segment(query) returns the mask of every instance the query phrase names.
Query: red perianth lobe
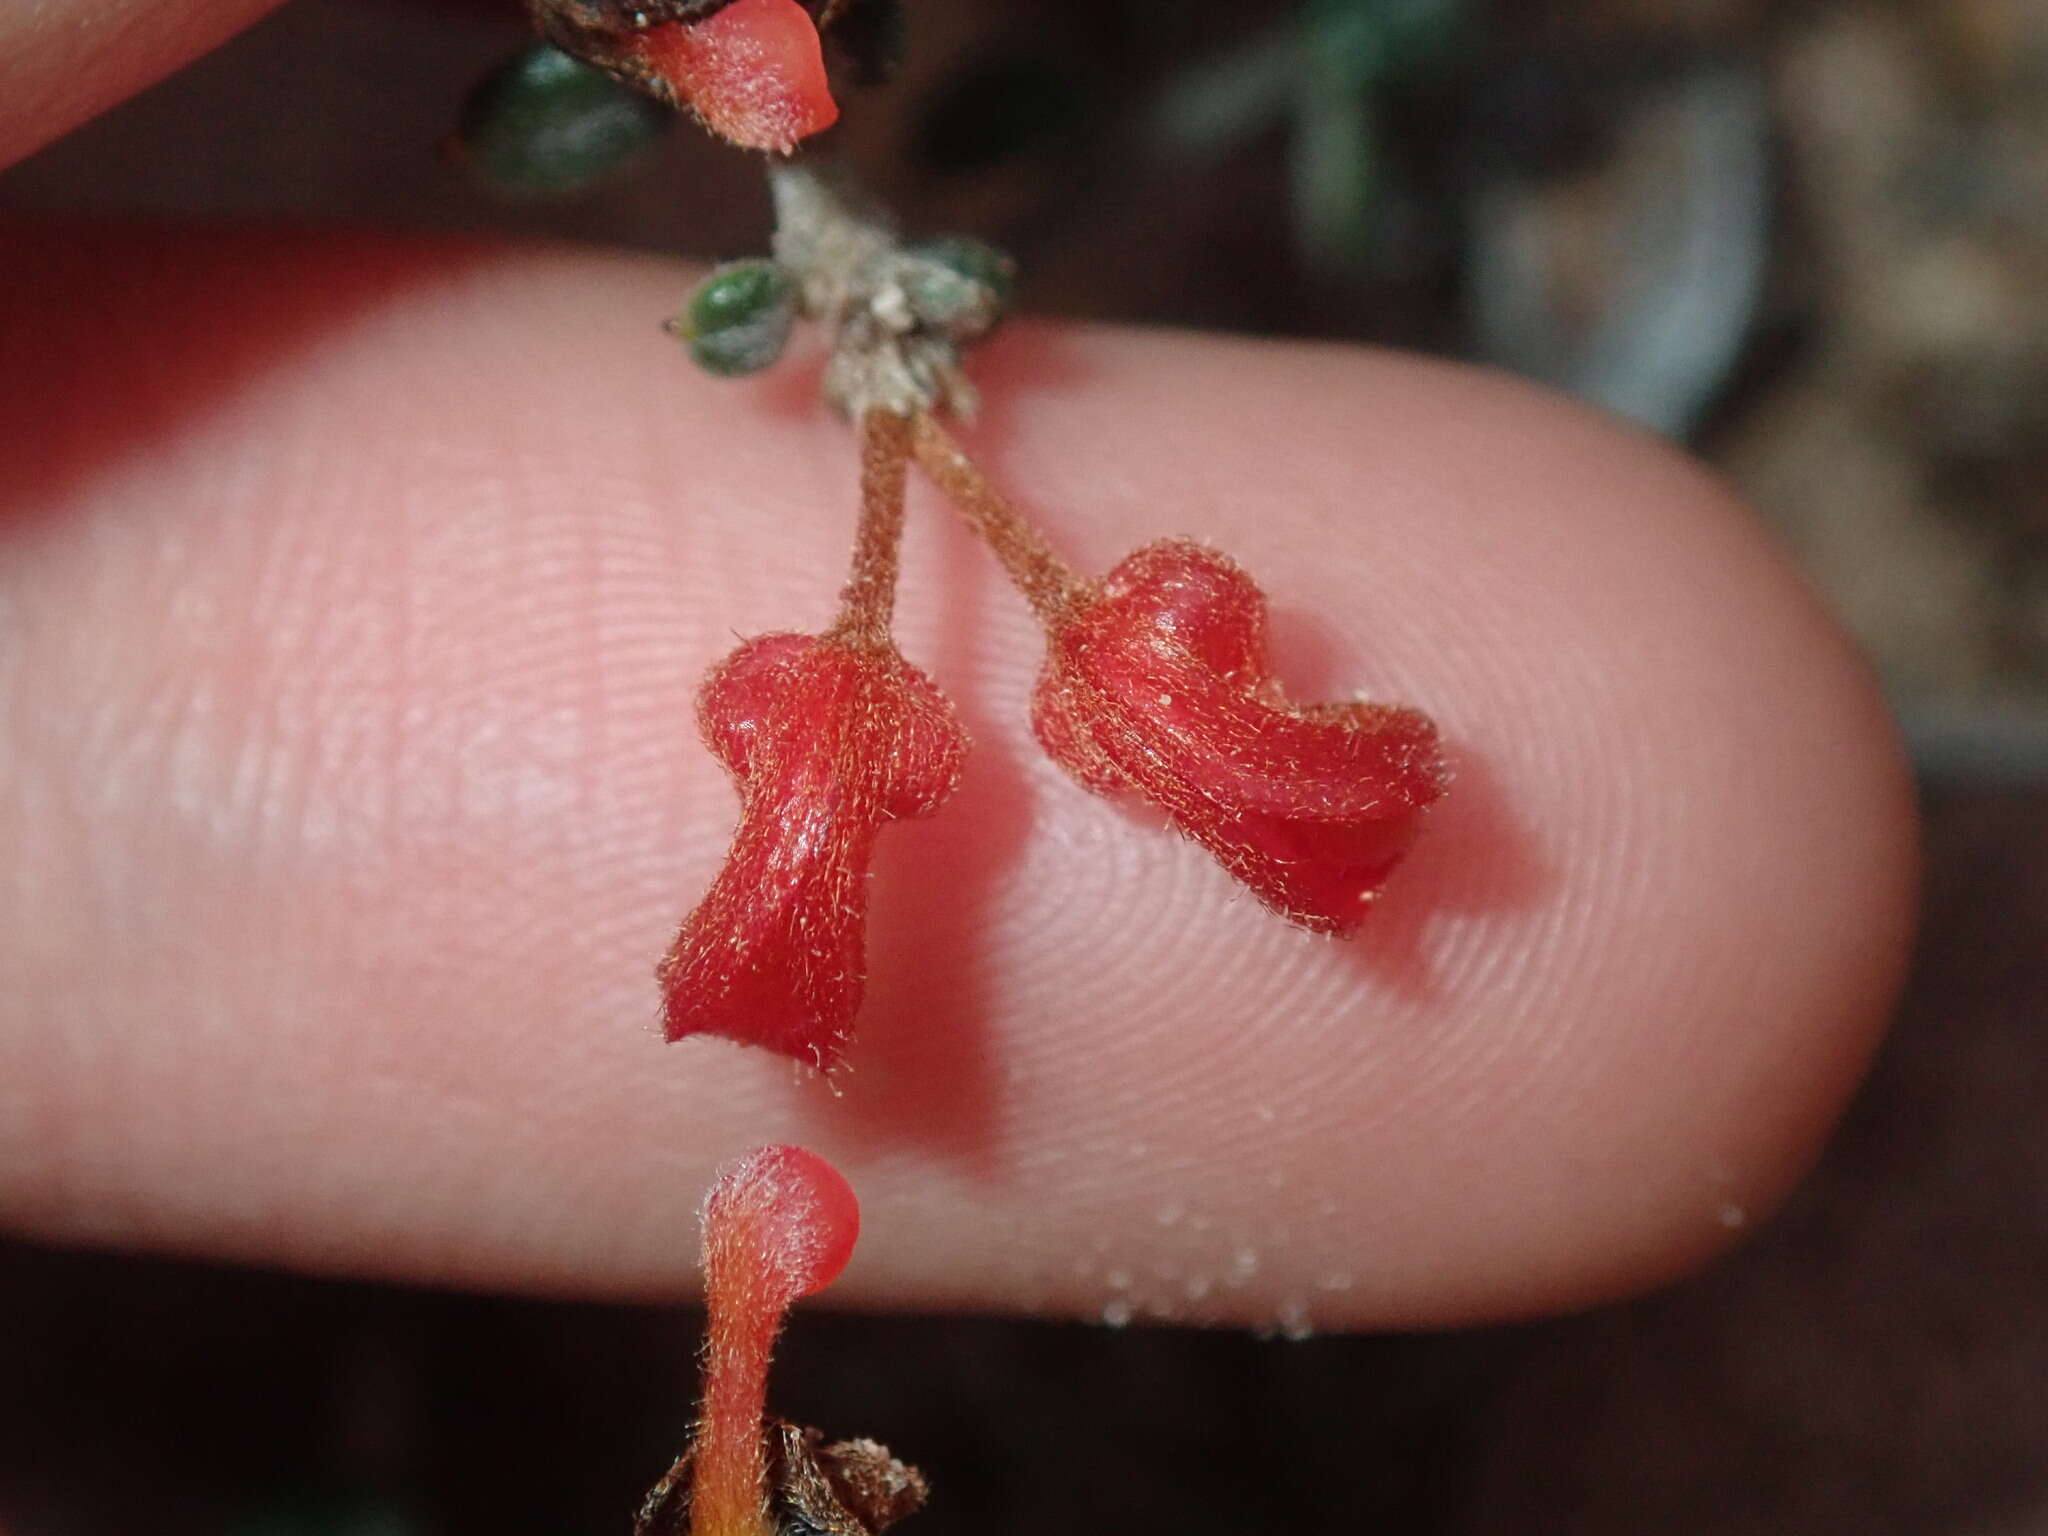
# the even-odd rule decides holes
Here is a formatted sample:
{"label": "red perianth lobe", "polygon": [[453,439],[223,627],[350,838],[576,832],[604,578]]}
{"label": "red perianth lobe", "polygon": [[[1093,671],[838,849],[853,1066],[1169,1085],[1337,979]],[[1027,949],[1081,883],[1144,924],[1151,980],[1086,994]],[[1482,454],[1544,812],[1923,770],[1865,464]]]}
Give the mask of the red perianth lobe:
{"label": "red perianth lobe", "polygon": [[881,826],[891,820],[932,814],[956,784],[967,741],[950,705],[929,680],[890,649],[798,634],[775,634],[750,641],[712,672],[699,699],[700,726],[707,743],[732,774],[743,798],[740,819],[726,862],[660,968],[667,1038],[712,1034],[771,1049],[829,1072],[843,1057],[865,984],[866,873]]}
{"label": "red perianth lobe", "polygon": [[825,1288],[839,1276],[856,1245],[860,1224],[858,1200],[843,1174],[818,1155],[800,1147],[771,1144],[720,1168],[704,1206],[707,1282],[714,1294],[754,1293],[780,1310]]}
{"label": "red perianth lobe", "polygon": [[646,31],[637,44],[648,68],[668,83],[710,130],[743,148],[789,153],[800,141],[832,125],[839,115],[826,75],[820,38],[810,17],[797,0],[740,0],[699,23],[668,23]]}
{"label": "red perianth lobe", "polygon": [[1049,754],[1096,792],[1134,791],[1157,805],[1270,907],[1310,930],[1341,935],[1354,930],[1419,831],[1422,812],[1443,793],[1446,777],[1433,723],[1414,709],[1362,703],[1299,706],[1287,699],[1266,658],[1264,597],[1244,572],[1214,550],[1171,539],[1134,552],[1053,627],[1048,658],[1034,701],[1036,731]]}

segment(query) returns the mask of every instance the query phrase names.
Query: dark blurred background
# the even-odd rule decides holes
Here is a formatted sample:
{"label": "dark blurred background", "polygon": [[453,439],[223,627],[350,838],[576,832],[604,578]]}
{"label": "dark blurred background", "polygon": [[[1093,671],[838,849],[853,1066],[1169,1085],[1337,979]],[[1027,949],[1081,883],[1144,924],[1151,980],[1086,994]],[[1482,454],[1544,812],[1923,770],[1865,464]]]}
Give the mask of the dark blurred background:
{"label": "dark blurred background", "polygon": [[[1018,255],[1034,311],[1394,343],[1496,362],[1585,395],[1694,447],[1749,493],[1878,663],[1921,769],[1932,854],[1923,949],[1897,1032],[1838,1142],[1788,1211],[1741,1254],[1663,1296],[1578,1319],[1450,1336],[1292,1340],[1014,1323],[799,1316],[785,1350],[776,1399],[794,1418],[882,1438],[933,1474],[940,1497],[908,1530],[998,1532],[1817,1533],[2048,1536],[2048,1048],[2048,98],[2048,0],[977,0],[913,0],[912,54],[892,86],[851,100],[842,148],[913,227],[970,229]],[[0,1532],[7,1536],[464,1536],[480,1532],[617,1533],[678,1442],[691,1406],[693,1315],[436,1294],[0,1245]],[[0,214],[82,211],[524,232],[721,258],[762,245],[766,202],[751,165],[684,130],[607,184],[563,201],[505,201],[437,151],[470,84],[521,44],[511,0],[298,0],[224,50],[0,177]]]}

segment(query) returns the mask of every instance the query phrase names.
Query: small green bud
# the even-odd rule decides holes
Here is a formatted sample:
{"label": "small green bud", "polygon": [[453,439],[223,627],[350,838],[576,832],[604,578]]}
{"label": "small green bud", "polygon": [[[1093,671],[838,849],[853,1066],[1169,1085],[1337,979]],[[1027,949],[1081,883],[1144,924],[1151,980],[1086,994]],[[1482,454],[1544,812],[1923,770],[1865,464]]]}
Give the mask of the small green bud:
{"label": "small green bud", "polygon": [[788,270],[768,259],[749,259],[721,265],[705,278],[692,293],[682,314],[667,324],[670,332],[685,342],[694,361],[713,374],[730,377],[754,373],[771,365],[780,357],[796,321],[796,285]]}
{"label": "small green bud", "polygon": [[675,117],[672,111],[550,45],[539,45],[520,54],[480,82],[463,105],[453,143],[455,150],[487,180],[512,192],[546,195],[576,191],[618,167],[653,142]]}
{"label": "small green bud", "polygon": [[1007,310],[1014,298],[1017,267],[1014,259],[987,242],[963,235],[947,235],[922,242],[910,248],[910,254],[943,267],[972,283],[978,284],[993,294],[997,311]]}

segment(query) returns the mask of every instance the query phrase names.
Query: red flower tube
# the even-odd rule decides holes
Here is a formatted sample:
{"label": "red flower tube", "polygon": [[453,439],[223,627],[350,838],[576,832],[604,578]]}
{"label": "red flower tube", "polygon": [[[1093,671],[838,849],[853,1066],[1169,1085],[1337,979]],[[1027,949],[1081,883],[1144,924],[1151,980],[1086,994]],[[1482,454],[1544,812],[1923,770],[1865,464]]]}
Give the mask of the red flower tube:
{"label": "red flower tube", "polygon": [[741,148],[790,153],[800,141],[835,123],[839,110],[831,95],[816,25],[797,0],[737,0],[702,21],[666,23],[641,33],[632,46],[645,73],[664,83],[677,102],[688,107],[709,130]]}
{"label": "red flower tube", "polygon": [[668,1039],[708,1033],[763,1046],[830,1072],[843,1055],[863,990],[867,868],[880,827],[889,820],[933,814],[954,789],[969,741],[949,703],[925,674],[903,660],[890,637],[904,507],[909,425],[901,416],[876,410],[862,419],[861,516],[839,618],[823,635],[777,633],[748,641],[712,671],[698,697],[699,730],[741,791],[741,817],[726,863],[658,969]]}
{"label": "red flower tube", "polygon": [[1078,577],[928,413],[912,422],[912,451],[1031,603],[1048,636],[1048,656],[1033,701],[1034,729],[1046,751],[1083,785],[1101,794],[1133,791],[1156,805],[1269,907],[1309,931],[1342,936],[1355,930],[1419,832],[1423,812],[1443,794],[1448,778],[1433,722],[1409,707],[1358,702],[1304,705],[1289,700],[1267,661],[1266,599],[1248,575],[1226,557],[1190,540],[1166,540],[1138,549],[1098,584]]}
{"label": "red flower tube", "polygon": [[706,128],[742,148],[790,153],[802,140],[831,126],[839,116],[827,75],[817,24],[799,0],[526,0],[539,32],[558,48],[673,107],[691,111]]}
{"label": "red flower tube", "polygon": [[892,650],[833,635],[770,634],[748,642],[713,671],[700,696],[699,719],[706,742],[732,774],[743,798],[740,822],[726,863],[660,968],[667,1038],[707,1033],[767,1047],[829,1072],[843,1055],[863,990],[867,868],[878,832],[888,820],[932,814],[954,789],[968,742],[950,704],[927,677]]}
{"label": "red flower tube", "polygon": [[1034,697],[1034,728],[1048,753],[1085,786],[1102,794],[1131,789],[1157,805],[1272,909],[1310,931],[1342,935],[1354,930],[1419,831],[1422,811],[1442,794],[1447,779],[1433,722],[1415,709],[1374,703],[1296,704],[1288,700],[1266,661],[1266,600],[1249,576],[1223,555],[1189,540],[1167,540],[1140,548],[1049,625],[1049,655]]}

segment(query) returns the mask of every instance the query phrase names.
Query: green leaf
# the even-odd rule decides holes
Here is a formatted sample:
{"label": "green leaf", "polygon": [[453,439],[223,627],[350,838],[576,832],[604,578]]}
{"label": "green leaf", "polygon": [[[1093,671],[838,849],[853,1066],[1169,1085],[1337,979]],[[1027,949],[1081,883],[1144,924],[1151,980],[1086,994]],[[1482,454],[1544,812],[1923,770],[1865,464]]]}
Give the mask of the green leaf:
{"label": "green leaf", "polygon": [[559,194],[579,190],[615,170],[652,143],[675,118],[670,110],[550,45],[538,45],[497,69],[474,89],[463,107],[454,141],[457,152],[487,180],[504,189],[525,194]]}
{"label": "green leaf", "polygon": [[694,361],[711,373],[730,377],[753,373],[772,365],[780,356],[790,336],[796,316],[797,285],[788,270],[770,260],[757,258],[730,263],[717,268],[694,289],[682,314],[668,324],[670,331],[685,342]]}

